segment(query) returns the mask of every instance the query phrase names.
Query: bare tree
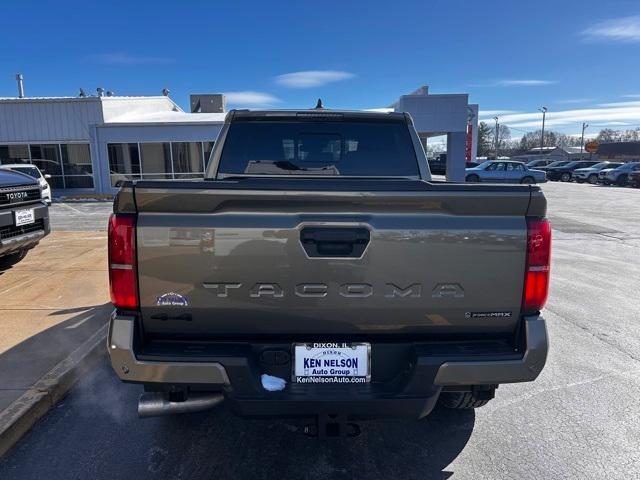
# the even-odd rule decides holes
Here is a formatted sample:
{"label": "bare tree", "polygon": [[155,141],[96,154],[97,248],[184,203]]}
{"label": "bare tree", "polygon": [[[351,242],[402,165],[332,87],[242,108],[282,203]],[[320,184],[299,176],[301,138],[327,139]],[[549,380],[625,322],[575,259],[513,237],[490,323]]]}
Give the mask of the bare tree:
{"label": "bare tree", "polygon": [[615,130],[606,128],[601,130],[596,138],[599,143],[607,143],[629,141],[640,141],[640,128],[625,130]]}
{"label": "bare tree", "polygon": [[[499,152],[498,153],[505,147],[507,142],[511,139],[510,129],[505,125],[500,124],[498,128],[498,140],[497,144]],[[491,144],[492,146],[491,151],[495,154],[496,136],[495,126],[489,127],[491,132]]]}
{"label": "bare tree", "polygon": [[[545,131],[544,144],[545,147],[555,147],[580,146],[580,138],[571,136],[557,132],[548,130]],[[521,138],[519,148],[520,152],[525,152],[540,146],[541,138],[541,130],[535,130],[537,131],[527,133]]]}

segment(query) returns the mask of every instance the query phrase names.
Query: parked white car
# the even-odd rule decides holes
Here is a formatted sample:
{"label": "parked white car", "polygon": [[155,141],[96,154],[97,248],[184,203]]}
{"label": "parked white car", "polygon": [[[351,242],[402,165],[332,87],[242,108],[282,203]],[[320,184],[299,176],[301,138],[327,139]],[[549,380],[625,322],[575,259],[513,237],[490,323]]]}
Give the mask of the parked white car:
{"label": "parked white car", "polygon": [[529,184],[542,183],[546,182],[546,175],[544,171],[528,168],[523,162],[509,161],[493,161],[489,160],[473,168],[466,168],[466,182],[516,183],[522,183]]}
{"label": "parked white car", "polygon": [[25,174],[33,178],[37,179],[42,189],[42,197],[49,206],[52,202],[52,197],[50,185],[46,181],[52,177],[48,174],[43,174],[38,167],[32,164],[24,163],[22,164],[9,164],[1,165],[0,168],[14,171]]}

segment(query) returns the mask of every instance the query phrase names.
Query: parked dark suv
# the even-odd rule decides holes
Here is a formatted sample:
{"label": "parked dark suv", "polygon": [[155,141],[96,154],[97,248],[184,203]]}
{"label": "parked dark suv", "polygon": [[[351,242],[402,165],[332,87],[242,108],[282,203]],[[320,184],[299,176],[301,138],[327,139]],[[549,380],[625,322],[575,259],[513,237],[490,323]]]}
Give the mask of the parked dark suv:
{"label": "parked dark suv", "polygon": [[580,168],[589,168],[601,162],[595,161],[572,161],[564,165],[557,167],[547,169],[547,176],[548,180],[555,181],[559,180],[565,182],[571,181],[573,171]]}
{"label": "parked dark suv", "polygon": [[432,174],[437,175],[446,175],[446,169],[447,157],[446,153],[442,153],[436,157],[428,160],[429,167]]}
{"label": "parked dark suv", "polygon": [[0,169],[0,268],[5,268],[22,259],[26,254],[28,250],[36,246],[41,239],[49,233],[49,223],[48,208],[42,197],[42,192],[37,180],[25,174],[6,170]]}
{"label": "parked dark suv", "polygon": [[636,188],[640,188],[640,170],[636,171],[633,171],[628,174],[628,184]]}
{"label": "parked dark suv", "polygon": [[533,167],[539,170],[541,170],[547,172],[551,169],[563,166],[569,163],[569,161],[554,161],[549,163],[545,166]]}
{"label": "parked dark suv", "polygon": [[542,167],[546,167],[555,162],[553,162],[549,160],[544,160],[538,159],[536,160],[532,160],[528,162],[525,163],[528,168],[541,169]]}

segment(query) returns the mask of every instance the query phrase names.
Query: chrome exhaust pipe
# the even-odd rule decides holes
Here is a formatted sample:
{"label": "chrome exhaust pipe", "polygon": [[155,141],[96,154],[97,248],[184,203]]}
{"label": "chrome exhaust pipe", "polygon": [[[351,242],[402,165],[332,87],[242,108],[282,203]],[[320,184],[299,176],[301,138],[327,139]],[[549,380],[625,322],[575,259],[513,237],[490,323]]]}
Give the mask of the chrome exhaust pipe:
{"label": "chrome exhaust pipe", "polygon": [[223,401],[224,397],[221,393],[191,393],[185,401],[170,401],[164,393],[158,392],[148,392],[142,394],[139,399],[138,408],[138,416],[142,418],[175,414],[200,412],[214,407]]}

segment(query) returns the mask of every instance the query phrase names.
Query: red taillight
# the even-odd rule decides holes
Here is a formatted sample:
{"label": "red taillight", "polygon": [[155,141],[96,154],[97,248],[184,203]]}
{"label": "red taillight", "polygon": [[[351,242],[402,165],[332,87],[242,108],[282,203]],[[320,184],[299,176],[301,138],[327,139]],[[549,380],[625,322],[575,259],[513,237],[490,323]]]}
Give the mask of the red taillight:
{"label": "red taillight", "polygon": [[531,219],[527,221],[527,256],[522,308],[523,313],[533,313],[541,310],[547,301],[548,294],[550,267],[551,241],[551,227],[548,219]]}
{"label": "red taillight", "polygon": [[137,284],[136,267],[135,234],[135,216],[131,214],[112,214],[109,219],[108,234],[109,272],[111,299],[116,308],[125,309],[137,309],[139,305]]}

